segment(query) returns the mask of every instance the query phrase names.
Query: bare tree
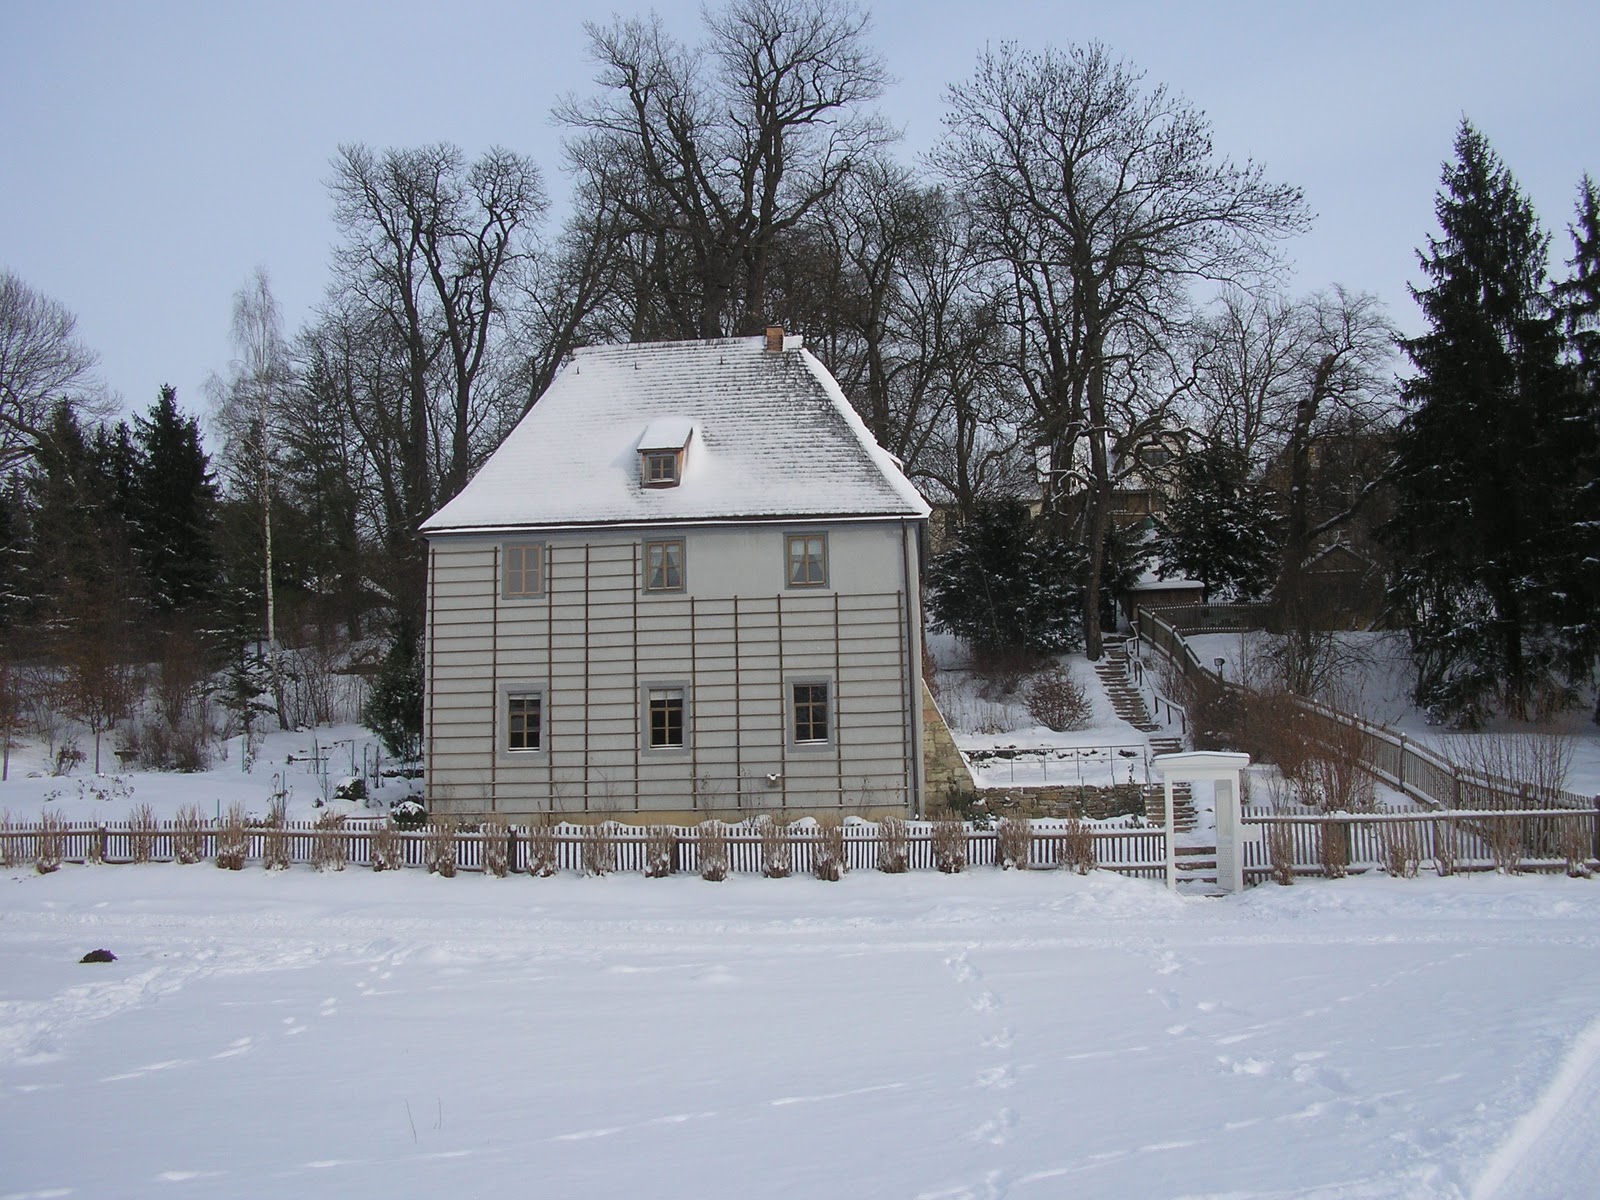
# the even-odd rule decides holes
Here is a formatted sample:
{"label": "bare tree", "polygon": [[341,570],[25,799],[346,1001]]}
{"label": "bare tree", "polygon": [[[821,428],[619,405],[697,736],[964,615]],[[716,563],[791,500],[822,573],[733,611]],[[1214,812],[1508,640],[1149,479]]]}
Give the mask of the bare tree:
{"label": "bare tree", "polygon": [[972,203],[990,258],[1011,274],[1016,366],[1030,399],[1033,433],[1045,462],[1049,505],[1067,521],[1065,486],[1076,475],[1089,483],[1075,522],[1089,559],[1083,606],[1086,648],[1092,659],[1101,655],[1100,594],[1117,432],[1110,400],[1119,371],[1135,395],[1143,384],[1129,373],[1150,359],[1148,348],[1168,341],[1188,319],[1187,291],[1193,282],[1246,279],[1272,266],[1271,240],[1303,228],[1307,219],[1299,189],[1270,183],[1256,164],[1237,165],[1214,155],[1204,114],[1160,87],[1144,89],[1142,74],[1098,45],[1029,53],[1009,44],[982,54],[972,79],[951,88],[948,130],[934,159],[952,185]]}
{"label": "bare tree", "polygon": [[867,106],[880,94],[887,77],[882,62],[866,45],[867,14],[841,0],[735,0],[705,13],[706,43],[692,50],[668,34],[657,17],[587,24],[601,95],[585,99],[567,97],[555,116],[578,132],[567,148],[586,205],[609,212],[628,244],[621,263],[632,300],[632,336],[711,337],[757,331],[767,321],[768,283],[779,240],[835,191],[858,162],[890,139],[890,131]]}
{"label": "bare tree", "polygon": [[92,415],[102,415],[107,408],[99,384],[92,376],[97,357],[80,342],[76,334],[76,317],[61,304],[37,292],[9,271],[0,270],[0,477],[8,474],[32,454],[43,431],[47,428],[54,404],[65,399]]}

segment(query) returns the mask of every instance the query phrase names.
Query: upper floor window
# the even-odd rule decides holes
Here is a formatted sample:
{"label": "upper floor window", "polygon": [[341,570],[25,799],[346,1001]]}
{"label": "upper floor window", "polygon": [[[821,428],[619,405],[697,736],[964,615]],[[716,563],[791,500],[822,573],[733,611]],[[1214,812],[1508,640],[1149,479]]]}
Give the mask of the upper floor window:
{"label": "upper floor window", "polygon": [[666,487],[675,486],[680,482],[679,453],[674,451],[648,451],[642,455],[642,484],[648,487]]}
{"label": "upper floor window", "polygon": [[650,422],[638,442],[637,449],[640,455],[640,481],[642,486],[649,488],[675,487],[680,483],[686,449],[694,433],[693,421],[683,417],[661,417]]}
{"label": "upper floor window", "polygon": [[811,534],[786,534],[786,580],[789,587],[826,586],[828,581],[827,560],[827,538],[825,534],[815,533]]}
{"label": "upper floor window", "polygon": [[536,750],[541,749],[542,723],[542,696],[538,693],[512,693],[507,698],[507,748],[513,751]]}
{"label": "upper floor window", "polygon": [[684,543],[682,539],[667,539],[644,542],[644,590],[648,592],[681,592],[684,588]]}
{"label": "upper floor window", "polygon": [[685,694],[683,688],[651,688],[648,695],[649,744],[651,748],[662,749],[682,748],[685,744]]}
{"label": "upper floor window", "polygon": [[509,598],[542,596],[545,591],[544,567],[545,543],[507,543],[503,548],[503,596]]}
{"label": "upper floor window", "polygon": [[792,695],[793,740],[797,743],[816,743],[829,741],[829,709],[828,684],[821,682],[792,684]]}

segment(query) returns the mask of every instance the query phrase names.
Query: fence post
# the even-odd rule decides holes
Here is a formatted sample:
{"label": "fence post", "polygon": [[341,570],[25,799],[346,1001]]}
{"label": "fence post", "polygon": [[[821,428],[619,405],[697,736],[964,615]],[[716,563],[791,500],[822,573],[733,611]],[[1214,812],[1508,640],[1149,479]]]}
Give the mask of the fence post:
{"label": "fence post", "polygon": [[1594,797],[1595,821],[1594,844],[1593,849],[1595,858],[1600,860],[1600,793]]}
{"label": "fence post", "polygon": [[1406,750],[1406,738],[1402,732],[1398,739],[1399,750],[1397,762],[1397,787],[1402,793],[1405,789],[1405,781],[1404,770]]}

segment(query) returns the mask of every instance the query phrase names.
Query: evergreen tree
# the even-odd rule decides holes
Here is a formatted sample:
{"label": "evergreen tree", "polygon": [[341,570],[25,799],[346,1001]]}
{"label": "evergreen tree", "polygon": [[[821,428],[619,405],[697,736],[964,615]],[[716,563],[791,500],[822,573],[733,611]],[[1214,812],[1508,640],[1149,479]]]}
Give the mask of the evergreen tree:
{"label": "evergreen tree", "polygon": [[362,715],[365,725],[376,734],[392,756],[410,764],[421,758],[424,709],[424,683],[419,638],[402,622],[398,628],[373,684]]}
{"label": "evergreen tree", "polygon": [[1017,502],[980,503],[972,520],[961,530],[955,547],[933,560],[928,572],[930,612],[936,629],[952,632],[967,640],[980,658],[1024,652],[1040,653],[1065,651],[1081,645],[1081,628],[1074,598],[1079,595],[1083,557],[1069,546],[1036,531],[1024,506]]}
{"label": "evergreen tree", "polygon": [[1157,520],[1158,559],[1164,571],[1179,572],[1201,582],[1206,602],[1221,587],[1244,599],[1258,598],[1271,580],[1276,566],[1274,522],[1267,494],[1250,481],[1250,462],[1244,451],[1225,445],[1201,447],[1186,455],[1179,466],[1177,492],[1166,514]]}
{"label": "evergreen tree", "polygon": [[1401,342],[1416,371],[1401,387],[1410,410],[1400,429],[1395,470],[1396,510],[1383,531],[1398,561],[1390,599],[1407,626],[1419,667],[1417,699],[1470,721],[1496,703],[1521,718],[1559,693],[1557,673],[1571,677],[1577,649],[1549,603],[1555,565],[1551,557],[1571,479],[1570,388],[1564,385],[1557,322],[1548,303],[1545,281],[1548,238],[1512,176],[1480,133],[1464,120],[1435,205],[1441,231],[1418,256],[1429,286],[1412,290],[1428,321],[1427,333]]}
{"label": "evergreen tree", "polygon": [[165,384],[145,417],[136,417],[137,453],[133,463],[133,526],[137,552],[148,580],[153,607],[165,614],[211,601],[216,593],[216,565],[214,548],[216,488],[201,442],[197,419],[185,416],[177,409],[175,388]]}

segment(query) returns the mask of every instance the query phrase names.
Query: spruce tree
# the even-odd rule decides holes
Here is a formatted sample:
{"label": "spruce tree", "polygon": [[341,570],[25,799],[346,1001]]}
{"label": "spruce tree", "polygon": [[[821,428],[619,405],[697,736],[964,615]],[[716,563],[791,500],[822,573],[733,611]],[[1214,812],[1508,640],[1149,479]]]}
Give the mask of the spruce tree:
{"label": "spruce tree", "polygon": [[158,612],[169,613],[212,601],[216,587],[216,557],[214,545],[216,489],[201,442],[197,420],[183,415],[177,408],[175,388],[165,384],[147,416],[136,417],[137,453],[133,463],[133,521],[136,549],[148,580],[152,605]]}
{"label": "spruce tree", "polygon": [[1165,515],[1157,519],[1158,541],[1157,556],[1163,570],[1181,573],[1201,582],[1204,601],[1209,602],[1217,589],[1225,588],[1241,599],[1254,599],[1262,593],[1271,579],[1276,565],[1274,521],[1266,494],[1250,480],[1250,462],[1242,450],[1222,445],[1198,448],[1185,456],[1179,467],[1177,492]]}
{"label": "spruce tree", "polygon": [[1396,510],[1383,531],[1398,560],[1390,598],[1407,627],[1418,664],[1417,699],[1470,723],[1497,703],[1513,716],[1526,717],[1555,694],[1556,669],[1571,666],[1571,641],[1550,609],[1551,547],[1572,465],[1564,439],[1570,392],[1562,380],[1559,330],[1546,292],[1547,239],[1528,200],[1481,133],[1463,120],[1435,207],[1441,231],[1418,256],[1429,285],[1412,291],[1428,322],[1427,333],[1401,342],[1416,371],[1401,389],[1409,410],[1400,430],[1395,470]]}

